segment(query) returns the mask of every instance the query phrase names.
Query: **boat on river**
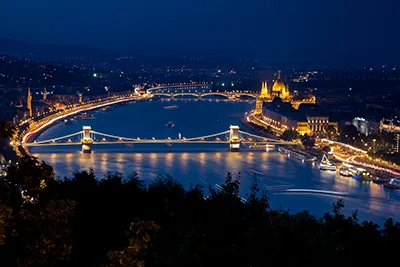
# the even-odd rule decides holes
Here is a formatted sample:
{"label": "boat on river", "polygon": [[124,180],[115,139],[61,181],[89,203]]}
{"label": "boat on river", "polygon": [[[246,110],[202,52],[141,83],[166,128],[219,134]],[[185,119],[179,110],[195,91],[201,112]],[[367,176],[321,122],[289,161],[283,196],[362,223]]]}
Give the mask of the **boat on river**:
{"label": "boat on river", "polygon": [[372,179],[372,182],[376,184],[384,184],[389,182],[387,181],[389,180],[378,177],[376,177]]}
{"label": "boat on river", "polygon": [[69,125],[74,123],[75,121],[75,119],[73,118],[69,118],[71,119],[65,119],[64,122],[65,125]]}
{"label": "boat on river", "polygon": [[308,162],[312,162],[316,161],[316,158],[300,151],[299,151],[292,149],[281,147],[279,147],[278,150],[279,152],[288,156],[289,157],[300,160],[304,162],[306,161]]}
{"label": "boat on river", "polygon": [[357,171],[352,174],[352,178],[356,179],[357,180],[368,181],[372,180],[372,176],[370,172],[367,171],[362,169],[358,169]]}
{"label": "boat on river", "polygon": [[175,127],[175,125],[173,121],[169,121],[166,125],[166,127],[170,127],[171,128]]}
{"label": "boat on river", "polygon": [[346,167],[342,167],[339,169],[339,173],[341,176],[350,177],[352,176],[352,172],[350,168]]}
{"label": "boat on river", "polygon": [[386,188],[393,189],[395,190],[400,189],[400,180],[396,179],[392,178],[394,179],[392,179],[387,183],[384,184],[385,189]]}
{"label": "boat on river", "polygon": [[319,167],[321,170],[336,171],[336,165],[330,162],[326,155],[324,154],[321,160]]}
{"label": "boat on river", "polygon": [[81,113],[83,114],[79,116],[79,119],[84,120],[93,120],[96,118],[91,114],[85,113]]}
{"label": "boat on river", "polygon": [[177,109],[179,107],[177,105],[173,105],[171,106],[165,106],[164,109],[165,110]]}

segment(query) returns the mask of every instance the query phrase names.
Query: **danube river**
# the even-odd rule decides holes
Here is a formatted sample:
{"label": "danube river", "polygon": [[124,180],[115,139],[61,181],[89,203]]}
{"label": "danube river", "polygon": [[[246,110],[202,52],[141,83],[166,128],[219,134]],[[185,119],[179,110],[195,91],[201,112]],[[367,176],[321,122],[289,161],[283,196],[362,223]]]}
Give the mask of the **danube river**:
{"label": "danube river", "polygon": [[[345,211],[347,215],[358,208],[360,219],[369,220],[382,224],[387,217],[393,217],[397,222],[400,218],[400,193],[384,189],[382,186],[371,183],[362,183],[350,178],[340,176],[334,172],[320,171],[316,164],[304,163],[284,156],[275,151],[256,151],[246,150],[237,153],[228,151],[228,147],[224,145],[210,145],[203,147],[176,145],[169,147],[161,145],[143,145],[129,146],[120,144],[114,145],[93,146],[93,154],[82,154],[79,146],[71,147],[40,147],[31,148],[31,153],[54,167],[57,177],[71,176],[74,171],[92,167],[99,178],[110,172],[119,172],[128,175],[135,170],[144,181],[153,181],[159,175],[171,175],[187,188],[192,184],[212,185],[222,184],[228,171],[241,175],[241,193],[244,198],[256,174],[258,176],[260,188],[268,190],[272,207],[288,209],[295,212],[307,209],[315,215],[321,216],[324,212],[331,211],[333,202],[339,197],[345,199]],[[84,126],[91,126],[95,131],[118,136],[149,139],[153,137],[159,139],[170,137],[176,139],[180,135],[187,138],[201,136],[226,131],[230,125],[238,125],[244,130],[250,132],[239,122],[245,112],[253,108],[255,102],[217,100],[171,100],[140,102],[117,106],[113,109],[106,112],[96,111],[94,120],[79,120],[72,124],[59,123],[45,130],[36,140],[45,140],[77,132]],[[175,127],[166,127],[167,122],[174,122]],[[177,105],[176,109],[165,109],[163,107]]]}

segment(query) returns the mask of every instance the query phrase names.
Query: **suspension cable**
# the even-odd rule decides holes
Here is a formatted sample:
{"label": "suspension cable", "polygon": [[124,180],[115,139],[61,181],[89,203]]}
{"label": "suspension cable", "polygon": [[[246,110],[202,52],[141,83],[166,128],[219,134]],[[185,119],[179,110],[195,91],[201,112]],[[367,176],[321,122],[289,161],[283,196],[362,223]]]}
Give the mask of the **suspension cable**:
{"label": "suspension cable", "polygon": [[52,139],[40,141],[33,142],[35,143],[38,144],[41,144],[49,142],[53,142],[57,141],[61,139],[67,138],[81,134],[83,134],[83,131],[82,131],[68,135]]}

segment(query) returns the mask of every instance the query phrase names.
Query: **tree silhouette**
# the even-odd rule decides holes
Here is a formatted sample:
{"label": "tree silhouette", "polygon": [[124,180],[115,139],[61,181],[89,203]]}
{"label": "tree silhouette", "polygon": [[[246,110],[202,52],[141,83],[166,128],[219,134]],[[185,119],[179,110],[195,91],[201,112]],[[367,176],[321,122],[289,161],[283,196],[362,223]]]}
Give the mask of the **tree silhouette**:
{"label": "tree silhouette", "polygon": [[[375,255],[395,255],[400,234],[400,224],[389,219],[381,230],[374,222],[359,222],[357,211],[348,217],[343,214],[344,201],[340,200],[333,205],[332,210],[319,219],[307,211],[292,214],[286,210],[275,210],[270,207],[267,195],[258,185],[256,175],[250,188],[243,188],[240,183],[241,175],[233,176],[230,172],[221,186],[211,186],[209,190],[203,190],[202,186],[192,184],[188,190],[170,176],[160,176],[146,185],[135,172],[126,178],[118,173],[109,173],[99,179],[92,170],[73,173],[73,177],[55,180],[50,167],[34,159],[24,158],[18,165],[11,168],[10,176],[0,178],[0,266],[190,266],[268,266],[274,261],[283,266],[318,266],[328,258],[332,265],[355,261],[360,265],[370,265],[370,258],[358,256],[374,248]],[[380,264],[392,263],[392,257],[379,257]],[[247,192],[245,200],[241,196],[242,192]]]}

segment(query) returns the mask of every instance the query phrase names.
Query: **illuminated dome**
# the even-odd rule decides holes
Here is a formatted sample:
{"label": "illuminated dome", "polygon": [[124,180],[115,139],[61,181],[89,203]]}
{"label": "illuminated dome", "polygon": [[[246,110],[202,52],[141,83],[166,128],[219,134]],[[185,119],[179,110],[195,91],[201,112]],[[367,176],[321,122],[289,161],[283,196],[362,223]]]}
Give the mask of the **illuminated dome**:
{"label": "illuminated dome", "polygon": [[279,97],[281,97],[283,99],[288,97],[289,95],[286,86],[282,80],[281,81],[280,72],[279,70],[278,74],[278,78],[274,83],[272,89],[272,91],[278,93]]}

